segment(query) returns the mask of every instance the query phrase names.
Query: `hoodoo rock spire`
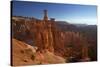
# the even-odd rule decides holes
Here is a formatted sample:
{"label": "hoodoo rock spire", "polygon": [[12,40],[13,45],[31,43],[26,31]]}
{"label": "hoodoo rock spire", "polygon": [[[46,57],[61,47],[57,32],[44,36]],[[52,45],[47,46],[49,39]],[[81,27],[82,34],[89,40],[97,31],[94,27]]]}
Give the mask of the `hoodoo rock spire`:
{"label": "hoodoo rock spire", "polygon": [[48,19],[47,10],[44,10],[44,20],[47,21]]}

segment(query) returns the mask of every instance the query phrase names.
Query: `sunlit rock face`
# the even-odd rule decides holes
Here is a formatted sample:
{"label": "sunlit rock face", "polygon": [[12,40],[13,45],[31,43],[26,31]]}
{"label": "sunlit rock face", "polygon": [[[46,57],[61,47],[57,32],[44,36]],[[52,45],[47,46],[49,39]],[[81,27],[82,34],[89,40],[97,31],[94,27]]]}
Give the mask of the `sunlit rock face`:
{"label": "sunlit rock face", "polygon": [[12,54],[12,60],[11,65],[14,66],[21,66],[30,65],[34,65],[38,64],[36,65],[41,64],[50,64],[61,63],[65,63],[65,59],[62,57],[56,55],[52,52],[48,51],[47,49],[39,51],[37,51],[38,47],[35,47],[31,46],[28,44],[19,40],[13,38],[12,41],[12,51],[13,49],[11,56]]}
{"label": "sunlit rock face", "polygon": [[[84,38],[84,36],[83,38],[79,32],[69,31],[63,31],[60,29],[59,28],[59,27],[56,21],[50,20],[47,21],[46,19],[46,21],[42,20],[30,20],[32,19],[28,20],[24,19],[23,20],[19,20],[17,19],[21,17],[17,17],[16,16],[17,20],[11,19],[13,20],[12,24],[13,22],[13,37],[14,37],[20,40],[24,41],[29,44],[33,46],[37,46],[39,51],[46,49],[47,49],[52,52],[53,52],[57,55],[64,57],[76,56],[80,56],[82,52],[82,48],[85,44],[86,42]],[[69,30],[71,28],[70,26]],[[69,24],[68,25],[69,27]]]}
{"label": "sunlit rock face", "polygon": [[[55,21],[54,17],[49,20],[46,9],[44,12],[44,16],[43,20],[41,20],[34,18],[29,17],[15,16],[12,17],[12,37],[19,40],[24,42],[32,46],[34,46],[38,48],[37,51],[40,52],[45,52],[45,50],[51,53],[52,53],[57,56],[64,57],[62,58],[66,59],[66,62],[73,62],[72,58],[73,59],[74,57],[75,62],[82,61],[89,61],[90,60],[89,53],[87,52],[91,51],[89,47],[91,47],[91,45],[89,43],[91,41],[90,39],[88,43],[88,38],[89,37],[87,37],[81,33],[80,29],[76,26],[63,21]],[[88,57],[88,60],[87,59]]]}

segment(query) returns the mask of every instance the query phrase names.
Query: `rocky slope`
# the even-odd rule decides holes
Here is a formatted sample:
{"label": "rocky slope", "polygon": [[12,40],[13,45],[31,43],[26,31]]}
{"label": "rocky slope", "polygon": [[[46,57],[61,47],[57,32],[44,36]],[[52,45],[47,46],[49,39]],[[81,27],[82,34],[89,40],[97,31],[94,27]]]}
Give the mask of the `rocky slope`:
{"label": "rocky slope", "polygon": [[65,63],[65,59],[64,59],[61,57],[57,56],[50,52],[46,50],[41,51],[43,52],[37,51],[35,51],[39,48],[31,46],[23,42],[16,39],[12,39],[12,65],[15,66],[31,65],[38,64],[44,64],[59,63]]}

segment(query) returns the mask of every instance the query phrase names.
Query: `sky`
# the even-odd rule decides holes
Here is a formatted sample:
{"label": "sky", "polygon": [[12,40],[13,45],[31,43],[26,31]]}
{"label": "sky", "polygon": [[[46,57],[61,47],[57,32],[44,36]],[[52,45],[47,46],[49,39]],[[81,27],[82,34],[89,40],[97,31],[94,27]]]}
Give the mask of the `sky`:
{"label": "sky", "polygon": [[55,20],[60,21],[65,21],[71,23],[77,24],[81,24],[96,25],[97,23],[97,6],[93,5],[83,5],[69,4],[65,4],[51,3],[35,2],[17,1],[13,1],[12,6],[12,15],[15,16],[25,16],[34,17],[39,19],[43,19],[43,10],[46,9],[48,10],[48,17],[51,18],[55,18]]}

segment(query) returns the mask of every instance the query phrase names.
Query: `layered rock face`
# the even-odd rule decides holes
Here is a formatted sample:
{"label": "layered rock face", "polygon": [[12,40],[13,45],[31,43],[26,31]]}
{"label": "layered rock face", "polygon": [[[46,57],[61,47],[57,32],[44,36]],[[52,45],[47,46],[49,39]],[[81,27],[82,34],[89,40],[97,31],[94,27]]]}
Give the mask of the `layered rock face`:
{"label": "layered rock face", "polygon": [[[38,47],[38,51],[41,51],[46,49],[51,52],[55,53],[57,55],[64,57],[64,58],[74,56],[76,57],[79,56],[81,60],[84,57],[82,57],[83,55],[82,54],[86,53],[88,54],[88,52],[81,53],[84,51],[82,51],[83,49],[82,47],[86,45],[84,44],[88,44],[87,43],[84,37],[80,36],[82,35],[78,33],[80,32],[66,31],[62,31],[59,27],[56,21],[52,20],[44,20],[28,19],[30,18],[24,19],[20,19],[18,20],[19,17],[14,17],[12,18],[17,18],[17,21],[16,19],[12,19],[13,22],[12,23],[13,28],[12,26],[13,31],[12,29],[13,33],[13,37],[19,40],[25,41],[27,43],[33,46],[34,46]],[[88,47],[84,49],[86,49],[89,47],[87,46],[85,47]],[[88,56],[87,54],[87,56],[85,55],[87,58]]]}
{"label": "layered rock face", "polygon": [[[74,25],[67,23],[63,21],[55,21],[54,17],[53,19],[52,17],[49,21],[47,14],[47,12],[48,11],[44,10],[44,16],[43,20],[41,20],[34,18],[18,16],[13,16],[12,19],[12,38],[14,38],[18,40],[26,43],[32,46],[33,47],[37,47],[36,53],[35,60],[32,61],[36,61],[31,63],[36,64],[44,64],[55,63],[65,63],[65,61],[68,62],[73,62],[84,61],[88,61],[92,59],[89,57],[89,53],[88,52],[92,50],[89,49],[90,45],[88,41],[88,38],[80,33],[80,32],[79,28]],[[43,59],[39,60],[38,55],[43,58],[45,58],[45,59]],[[55,59],[56,60],[50,60],[50,57],[51,58]],[[56,59],[62,59],[57,62]],[[49,58],[49,59],[48,59],[46,58]]]}
{"label": "layered rock face", "polygon": [[20,40],[23,40],[28,43],[32,45],[40,47],[39,48],[39,50],[48,49],[50,48],[51,51],[54,51],[52,50],[53,46],[52,48],[53,44],[53,36],[51,28],[52,25],[50,21],[46,21],[45,23],[45,21],[37,20],[36,21],[30,20],[31,21],[19,20],[20,21],[12,20],[14,21],[12,26],[14,27],[12,27],[13,31],[13,37],[14,37]]}

